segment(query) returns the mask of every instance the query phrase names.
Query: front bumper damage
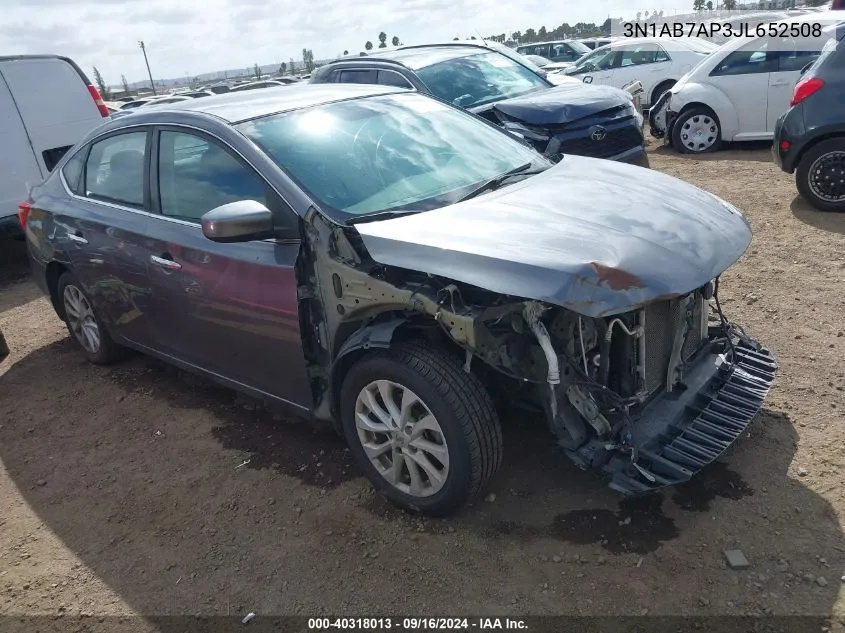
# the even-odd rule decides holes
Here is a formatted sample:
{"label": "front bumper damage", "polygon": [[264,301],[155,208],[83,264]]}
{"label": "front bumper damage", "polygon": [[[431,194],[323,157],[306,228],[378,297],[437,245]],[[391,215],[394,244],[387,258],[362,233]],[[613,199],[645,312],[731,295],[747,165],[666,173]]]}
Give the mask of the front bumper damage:
{"label": "front bumper damage", "polygon": [[758,412],[773,382],[777,365],[770,352],[749,339],[733,345],[733,360],[727,360],[725,354],[708,354],[693,367],[687,377],[685,391],[668,394],[650,406],[633,426],[630,440],[631,452],[629,459],[617,455],[605,465],[605,470],[612,474],[611,488],[625,494],[636,494],[688,481],[699,471],[720,457],[741,435]]}
{"label": "front bumper damage", "polygon": [[671,110],[671,89],[663,94],[649,111],[648,116],[650,134],[655,138],[663,140],[664,146],[671,144],[672,129],[676,119],[677,119],[678,113]]}

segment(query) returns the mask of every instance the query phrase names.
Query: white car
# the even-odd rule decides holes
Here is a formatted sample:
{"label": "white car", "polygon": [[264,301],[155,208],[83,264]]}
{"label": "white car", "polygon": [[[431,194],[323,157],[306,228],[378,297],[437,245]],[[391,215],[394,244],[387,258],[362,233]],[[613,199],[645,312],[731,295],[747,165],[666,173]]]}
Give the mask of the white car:
{"label": "white car", "polygon": [[566,75],[580,78],[586,83],[609,85],[619,88],[633,81],[641,81],[643,88],[643,106],[648,107],[654,103],[686,73],[717,49],[716,45],[697,38],[678,38],[659,37],[655,38],[623,38],[600,48],[583,57],[571,67],[563,71]]}
{"label": "white car", "polygon": [[[817,58],[826,40],[821,37],[795,38],[767,37],[737,38],[727,43],[678,81],[648,115],[652,135],[663,139],[679,151],[687,153],[702,153],[716,150],[722,142],[766,140],[772,139],[776,121],[788,108],[793,89],[804,68]],[[776,24],[799,25],[804,22],[834,23],[843,18],[834,14],[811,13],[784,20]]]}

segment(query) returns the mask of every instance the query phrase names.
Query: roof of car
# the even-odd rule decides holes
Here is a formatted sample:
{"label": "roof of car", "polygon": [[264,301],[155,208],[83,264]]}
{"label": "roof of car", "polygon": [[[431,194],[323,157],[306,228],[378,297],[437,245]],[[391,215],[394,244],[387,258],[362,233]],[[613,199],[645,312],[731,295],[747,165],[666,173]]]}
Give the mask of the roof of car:
{"label": "roof of car", "polygon": [[302,84],[298,83],[279,89],[231,92],[199,99],[190,99],[176,103],[153,107],[132,114],[132,121],[139,121],[141,117],[172,110],[200,112],[210,114],[225,120],[231,124],[263,116],[305,108],[350,99],[386,94],[408,92],[404,89],[380,85],[350,84]]}
{"label": "roof of car", "polygon": [[455,44],[445,44],[439,45],[406,47],[383,52],[369,53],[362,59],[372,58],[376,59],[381,58],[399,62],[414,70],[452,59],[487,53],[495,50],[482,44],[476,45],[456,42]]}

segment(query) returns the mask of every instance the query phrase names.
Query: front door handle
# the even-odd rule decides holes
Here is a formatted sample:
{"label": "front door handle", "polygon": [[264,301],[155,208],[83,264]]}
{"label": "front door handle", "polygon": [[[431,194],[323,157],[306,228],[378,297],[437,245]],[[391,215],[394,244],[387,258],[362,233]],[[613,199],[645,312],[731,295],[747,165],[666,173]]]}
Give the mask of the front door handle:
{"label": "front door handle", "polygon": [[173,260],[162,257],[151,255],[150,258],[151,263],[155,264],[164,269],[170,271],[177,271],[181,269],[181,264]]}
{"label": "front door handle", "polygon": [[79,232],[74,233],[68,233],[67,236],[69,240],[80,244],[88,244],[88,240],[83,237]]}

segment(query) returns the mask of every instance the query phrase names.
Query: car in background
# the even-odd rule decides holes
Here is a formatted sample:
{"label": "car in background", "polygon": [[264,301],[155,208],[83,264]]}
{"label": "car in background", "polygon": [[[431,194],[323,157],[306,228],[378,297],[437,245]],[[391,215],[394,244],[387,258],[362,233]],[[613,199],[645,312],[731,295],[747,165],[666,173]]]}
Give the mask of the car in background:
{"label": "car in background", "polygon": [[538,67],[543,68],[552,62],[544,57],[537,55],[527,54],[523,56]]}
{"label": "car in background", "polygon": [[148,97],[139,98],[128,101],[124,103],[120,107],[121,110],[129,110],[137,108],[157,99],[161,97],[153,96],[152,95]]}
{"label": "car in background", "polygon": [[573,63],[588,53],[592,50],[582,43],[574,40],[560,40],[521,45],[516,48],[517,52],[524,55],[533,55],[540,56],[547,59],[551,62],[560,63]]}
{"label": "car in background", "polygon": [[556,86],[519,60],[524,58],[517,52],[501,53],[484,43],[457,43],[413,46],[332,61],[314,71],[311,84],[356,83],[389,85],[430,94],[453,105],[465,108],[494,124],[503,127],[549,157],[568,153],[647,164],[642,131],[642,117],[636,110],[630,93],[604,86],[587,86],[576,81]]}
{"label": "car in background", "polygon": [[830,35],[820,55],[795,85],[788,110],[781,115],[775,125],[773,151],[775,161],[783,171],[795,174],[797,188],[802,197],[818,210],[845,212],[845,110],[842,106],[845,99],[845,22],[827,29]]}
{"label": "car in background", "polygon": [[209,89],[212,93],[217,94],[224,94],[229,92],[231,88],[229,85],[224,83],[225,84],[218,84],[210,86]]}
{"label": "car in background", "polygon": [[494,398],[538,412],[553,444],[583,468],[603,469],[615,490],[632,495],[686,482],[730,448],[760,409],[777,369],[770,353],[722,313],[718,279],[751,244],[751,229],[740,211],[718,197],[668,175],[615,162],[568,155],[555,164],[518,140],[464,110],[414,91],[379,85],[310,84],[264,93],[235,94],[147,109],[107,123],[82,141],[20,208],[33,274],[84,356],[97,365],[116,361],[127,346],[309,418],[330,422],[343,434],[360,469],[394,503],[413,512],[446,515],[483,492],[502,462],[504,443]]}
{"label": "car in background", "polygon": [[202,98],[215,95],[211,90],[192,90],[190,91],[181,91],[173,94],[176,96],[182,96],[192,98]]}
{"label": "car in background", "polygon": [[[818,57],[825,40],[821,37],[778,37],[735,38],[721,47],[681,79],[657,102],[648,117],[652,134],[681,152],[694,154],[716,151],[723,142],[768,140],[772,138],[778,118],[788,108],[795,84],[799,79],[802,69]],[[778,27],[796,26],[835,22],[834,13],[812,13],[777,22]]]}
{"label": "car in background", "polygon": [[232,87],[229,92],[238,92],[251,90],[285,86],[289,83],[276,80],[262,80],[253,82],[245,83]]}
{"label": "car in background", "polygon": [[98,91],[75,62],[68,58],[55,55],[17,55],[0,57],[0,188],[0,233],[20,234],[20,228],[16,214],[18,202],[26,196],[30,187],[39,183],[48,175],[69,148],[109,117],[110,112]]}
{"label": "car in background", "polygon": [[621,87],[631,81],[641,81],[643,88],[643,106],[648,107],[657,102],[660,96],[670,88],[689,71],[719,47],[699,38],[658,38],[623,38],[597,49],[563,71],[567,75],[580,78],[586,83]]}
{"label": "car in background", "polygon": [[592,38],[583,38],[571,40],[569,41],[576,42],[584,46],[590,50],[594,50],[596,49],[612,43],[621,39],[618,37],[597,37]]}

